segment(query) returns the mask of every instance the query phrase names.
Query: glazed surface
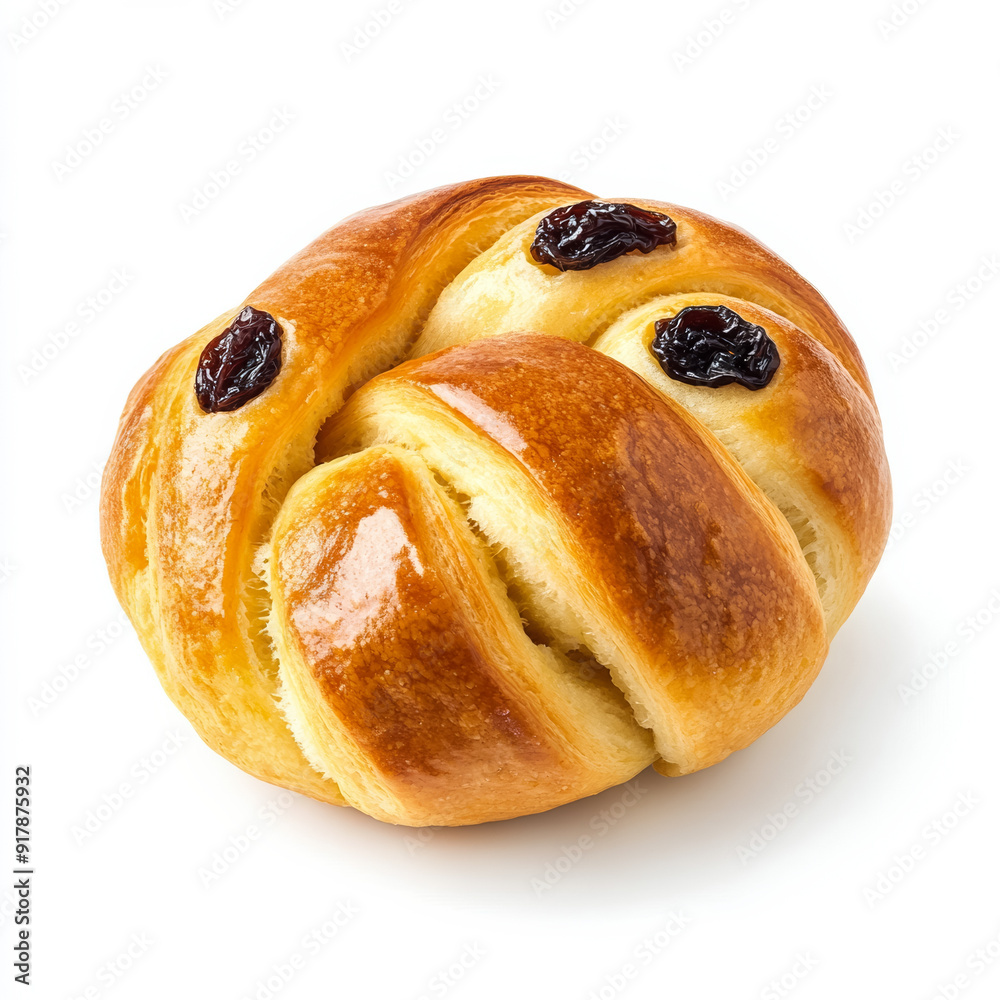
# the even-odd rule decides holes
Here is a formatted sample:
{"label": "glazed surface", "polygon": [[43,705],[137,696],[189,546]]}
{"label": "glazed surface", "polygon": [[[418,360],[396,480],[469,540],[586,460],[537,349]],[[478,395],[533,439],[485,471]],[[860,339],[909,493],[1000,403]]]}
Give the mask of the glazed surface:
{"label": "glazed surface", "polygon": [[[572,271],[536,259],[530,249],[543,219],[592,195],[546,178],[508,176],[437,189],[347,218],[289,261],[241,303],[163,356],[130,395],[102,487],[102,541],[112,580],[168,693],[209,745],[253,775],[330,802],[347,803],[382,819],[415,825],[478,822],[547,809],[628,779],[651,762],[671,774],[695,771],[750,743],[800,700],[877,564],[888,530],[890,487],[877,412],[857,347],[831,308],[794,270],[739,229],[679,206],[641,199],[615,199],[674,221],[677,237]],[[652,352],[657,325],[692,307],[724,307],[767,332],[781,360],[765,387],[689,385],[670,377]],[[194,388],[203,352],[232,329],[247,306],[280,329],[280,366],[273,343],[233,347],[271,366],[234,409],[207,413]],[[201,401],[232,398],[212,385]]]}

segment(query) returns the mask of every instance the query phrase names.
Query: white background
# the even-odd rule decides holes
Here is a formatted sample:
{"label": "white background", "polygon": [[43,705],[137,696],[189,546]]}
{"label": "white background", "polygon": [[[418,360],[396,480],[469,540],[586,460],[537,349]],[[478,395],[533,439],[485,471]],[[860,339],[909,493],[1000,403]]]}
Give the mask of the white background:
{"label": "white background", "polygon": [[[163,0],[66,0],[32,36],[22,17],[44,22],[43,4],[13,0],[4,7],[5,179],[0,219],[5,345],[0,372],[6,443],[3,527],[5,819],[0,864],[12,868],[12,766],[33,765],[33,995],[42,998],[478,997],[886,998],[995,997],[1000,991],[998,728],[997,315],[997,254],[997,6],[985,0],[907,0],[894,16],[892,0],[661,3],[589,0],[549,17],[559,1],[406,0],[357,52],[344,49],[377,8],[367,2]],[[534,818],[414,837],[412,832],[276,790],[241,773],[203,746],[162,692],[132,633],[121,626],[98,546],[96,482],[129,387],[162,351],[235,303],[280,263],[344,214],[440,183],[501,172],[561,175],[605,197],[647,196],[687,204],[740,223],[791,262],[828,296],[862,346],[881,406],[896,490],[896,540],[804,703],[755,745],[711,770],[675,781],[644,773],[637,804],[620,809],[621,789]],[[256,824],[261,834],[214,883],[198,875]],[[182,210],[233,159],[240,170],[196,215]],[[11,891],[1,887],[4,991],[11,979]],[[305,940],[343,905],[357,914],[321,945]],[[279,110],[292,119],[250,158],[246,144]],[[111,121],[100,143],[76,164],[70,153],[104,117]],[[444,137],[415,168],[408,165],[436,127]],[[587,834],[594,843],[571,865],[563,852]],[[86,305],[124,271],[97,314]],[[674,913],[684,919],[679,933],[657,937]],[[850,759],[833,777],[826,767],[834,753]],[[179,749],[153,755],[175,733]],[[138,86],[131,109],[118,96]]]}

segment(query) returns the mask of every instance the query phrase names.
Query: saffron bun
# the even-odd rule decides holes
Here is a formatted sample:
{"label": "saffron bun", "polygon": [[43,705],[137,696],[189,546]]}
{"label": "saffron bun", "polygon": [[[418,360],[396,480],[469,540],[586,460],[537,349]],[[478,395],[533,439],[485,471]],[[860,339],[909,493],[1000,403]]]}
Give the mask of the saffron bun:
{"label": "saffron bun", "polygon": [[626,781],[650,764],[673,776],[704,768],[749,745],[800,701],[876,567],[888,533],[892,494],[878,414],[859,351],[831,307],[802,277],[743,231],[685,208],[643,199],[601,202],[575,187],[538,177],[496,177],[440,188],[348,217],[286,263],[241,303],[162,356],[129,395],[102,485],[101,530],[111,580],[168,695],[211,748],[260,779],[406,826],[462,825],[540,812]]}

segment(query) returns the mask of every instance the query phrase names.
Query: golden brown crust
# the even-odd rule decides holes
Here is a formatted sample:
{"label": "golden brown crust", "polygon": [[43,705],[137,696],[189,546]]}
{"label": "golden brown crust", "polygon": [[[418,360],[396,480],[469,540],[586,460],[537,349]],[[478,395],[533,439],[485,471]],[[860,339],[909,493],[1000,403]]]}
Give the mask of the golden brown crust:
{"label": "golden brown crust", "polygon": [[[106,488],[104,525],[113,583],[130,610],[151,609],[137,628],[166,688],[208,744],[253,774],[320,798],[341,802],[339,790],[307,763],[275,710],[276,674],[264,628],[268,602],[255,560],[287,487],[312,464],[311,445],[317,429],[351,383],[392,363],[442,286],[477,252],[517,221],[562,198],[575,196],[575,188],[538,178],[496,178],[448,187],[355,215],[326,233],[251,294],[245,302],[273,313],[284,329],[282,370],[268,392],[228,415],[202,413],[191,390],[200,350],[240,311],[236,309],[189,339],[146,377],[143,389],[131,398],[122,421],[126,428],[143,421],[142,460],[117,459]],[[129,497],[123,524],[145,521],[146,552],[127,551],[111,540],[118,531],[114,498]]]}
{"label": "golden brown crust", "polygon": [[[277,706],[294,672],[274,649],[292,648],[284,619],[273,613],[267,568],[273,524],[288,513],[287,492],[315,466],[314,441],[334,438],[343,400],[404,356],[529,328],[579,342],[605,337],[624,314],[659,296],[697,292],[737,298],[770,320],[787,343],[787,371],[732,424],[761,447],[806,503],[809,523],[830,528],[819,541],[840,573],[839,604],[827,608],[831,634],[859,597],[884,543],[889,488],[878,420],[857,348],[823,298],[782,261],[739,230],[692,211],[645,200],[634,203],[671,213],[678,221],[678,244],[565,275],[531,261],[526,249],[538,216],[587,193],[545,178],[500,177],[441,188],[352,216],[323,235],[258,287],[244,302],[273,314],[283,329],[282,369],[267,391],[233,412],[205,414],[191,390],[200,352],[239,312],[228,312],[162,357],[130,395],[102,487],[102,541],[112,580],[167,691],[209,745],[252,774],[324,800],[344,802],[338,780],[348,783],[352,804],[399,823],[463,822],[542,807],[602,788],[643,758],[643,737],[599,669],[592,686],[604,686],[599,709],[558,680],[572,668],[570,633],[583,626],[565,608],[553,616],[553,649],[538,647],[551,672],[544,697],[577,705],[547,716],[535,706],[524,718],[546,729],[546,751],[536,760],[537,798],[496,795],[498,814],[469,792],[418,794],[407,772],[369,742],[371,800],[349,771],[340,776],[299,727],[292,696]],[[774,486],[712,416],[651,379],[655,392],[610,362],[595,362],[635,413],[615,414],[619,465],[597,445],[581,449],[580,438],[598,434],[600,404],[585,404],[563,379],[523,386],[523,398],[494,400],[505,421],[488,426],[465,413],[465,427],[510,455],[504,434],[534,411],[555,420],[560,395],[573,399],[574,417],[545,447],[552,462],[580,463],[579,481],[545,472],[551,495],[528,485],[520,502],[544,497],[572,541],[578,573],[606,580],[605,633],[632,632],[634,653],[652,662],[654,647],[671,651],[645,681],[644,697],[662,700],[659,742],[680,770],[705,765],[751,739],[797,701],[819,664],[827,637],[817,618],[817,591],[802,574],[805,559],[766,493]],[[725,516],[684,508],[672,534],[651,513],[668,484],[644,441],[648,434],[676,463],[669,488],[719,504]],[[602,771],[598,741],[585,744],[569,720],[575,712],[583,721],[598,714],[632,747]],[[638,327],[621,332],[625,363],[642,374],[643,334]],[[765,597],[790,604],[785,624],[768,623]],[[740,673],[718,667],[746,652],[758,666]],[[559,348],[535,337],[538,358],[564,357]],[[750,556],[732,542],[738,523],[753,543]],[[460,370],[464,351],[426,362]],[[435,567],[442,588],[458,557],[453,554]],[[591,348],[573,348],[572,363],[593,367]],[[406,382],[406,367],[396,385],[426,398],[430,387]],[[591,494],[617,513],[603,522],[591,504]],[[809,441],[789,451],[787,425]],[[431,536],[416,517],[413,529],[425,547]],[[506,641],[514,650],[525,637],[509,627]],[[464,411],[449,399],[445,423]],[[442,730],[439,756],[455,752]],[[637,578],[653,588],[639,599]],[[530,477],[543,475],[540,453]],[[466,663],[480,663],[466,644]],[[760,583],[774,569],[776,583]]]}
{"label": "golden brown crust", "polygon": [[[545,564],[550,586],[570,592],[573,579],[584,577],[586,588],[566,598],[574,615],[625,656],[619,672],[636,672],[631,685],[646,710],[664,722],[651,725],[670,764],[681,773],[709,765],[751,742],[801,698],[826,655],[826,637],[814,581],[789,526],[713,437],[681,407],[599,352],[557,338],[525,333],[484,340],[400,365],[356,392],[318,446],[319,455],[335,446],[345,427],[364,446],[376,438],[426,450],[436,435],[449,435],[435,453],[481,448],[484,468],[491,445],[524,477],[516,492],[544,516],[561,542],[559,556]],[[472,431],[459,442],[438,414],[447,409]],[[516,531],[490,540],[516,554],[521,541]],[[420,411],[408,425],[391,421],[388,414],[399,407]],[[414,388],[431,398],[421,404],[409,401]],[[418,437],[407,437],[407,426],[418,427]],[[448,479],[449,468],[435,468]]]}
{"label": "golden brown crust", "polygon": [[101,515],[101,536],[103,551],[113,584],[118,585],[127,580],[128,570],[142,568],[147,562],[144,516],[135,516],[145,511],[149,485],[143,474],[155,464],[154,441],[148,430],[152,421],[154,396],[171,364],[184,349],[182,344],[165,353],[139,381],[129,394],[109,457],[103,472]]}
{"label": "golden brown crust", "polygon": [[[872,402],[830,350],[783,317],[747,301],[707,292],[659,297],[621,315],[593,345],[631,368],[657,389],[675,400],[710,429],[796,528],[819,579],[831,638],[860,598],[881,556],[891,516],[891,487],[878,414]],[[735,384],[709,391],[669,378],[650,350],[657,320],[669,319],[687,307],[725,305],[751,323],[762,326],[775,343],[782,362],[768,387],[753,393]]]}
{"label": "golden brown crust", "polygon": [[[351,459],[316,469],[297,483],[275,526],[271,576],[274,605],[271,627],[281,652],[288,719],[321,768],[336,774],[349,801],[382,818],[437,823],[481,822],[546,809],[628,779],[653,760],[647,740],[635,724],[604,732],[604,743],[586,760],[587,733],[581,743],[563,722],[571,706],[545,678],[524,669],[525,664],[542,659],[522,631],[520,618],[485,574],[486,560],[456,501],[449,500],[416,455],[374,447]],[[632,753],[618,763],[613,738],[633,744]],[[600,704],[593,702],[591,730],[601,730]]]}
{"label": "golden brown crust", "polygon": [[559,272],[555,267],[534,263],[528,250],[541,212],[512,229],[467,267],[440,297],[412,352],[414,356],[513,330],[534,330],[588,342],[601,333],[618,314],[656,295],[700,291],[733,296],[764,306],[793,322],[830,349],[870,398],[872,390],[859,352],[846,328],[823,297],[785,262],[743,230],[687,208],[648,199],[632,199],[633,204],[669,215],[677,223],[677,246],[661,246],[647,254],[627,254],[591,270]]}

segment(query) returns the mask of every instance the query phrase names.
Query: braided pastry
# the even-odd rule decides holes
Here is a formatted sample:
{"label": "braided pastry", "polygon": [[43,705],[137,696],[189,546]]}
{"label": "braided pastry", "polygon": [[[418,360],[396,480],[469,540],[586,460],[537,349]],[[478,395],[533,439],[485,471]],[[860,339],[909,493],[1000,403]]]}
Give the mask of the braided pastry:
{"label": "braided pastry", "polygon": [[574,187],[537,177],[500,177],[444,187],[351,216],[290,260],[244,301],[160,358],[128,398],[102,487],[102,542],[112,581],[168,694],[208,745],[253,775],[328,802],[351,805],[381,820],[410,825],[469,824],[541,811],[621,783],[652,763],[666,774],[684,774],[716,763],[761,735],[802,698],[877,564],[888,530],[891,491],[877,412],[857,346],[823,298],[792,269],[742,231],[690,210],[650,201],[602,202]]}

